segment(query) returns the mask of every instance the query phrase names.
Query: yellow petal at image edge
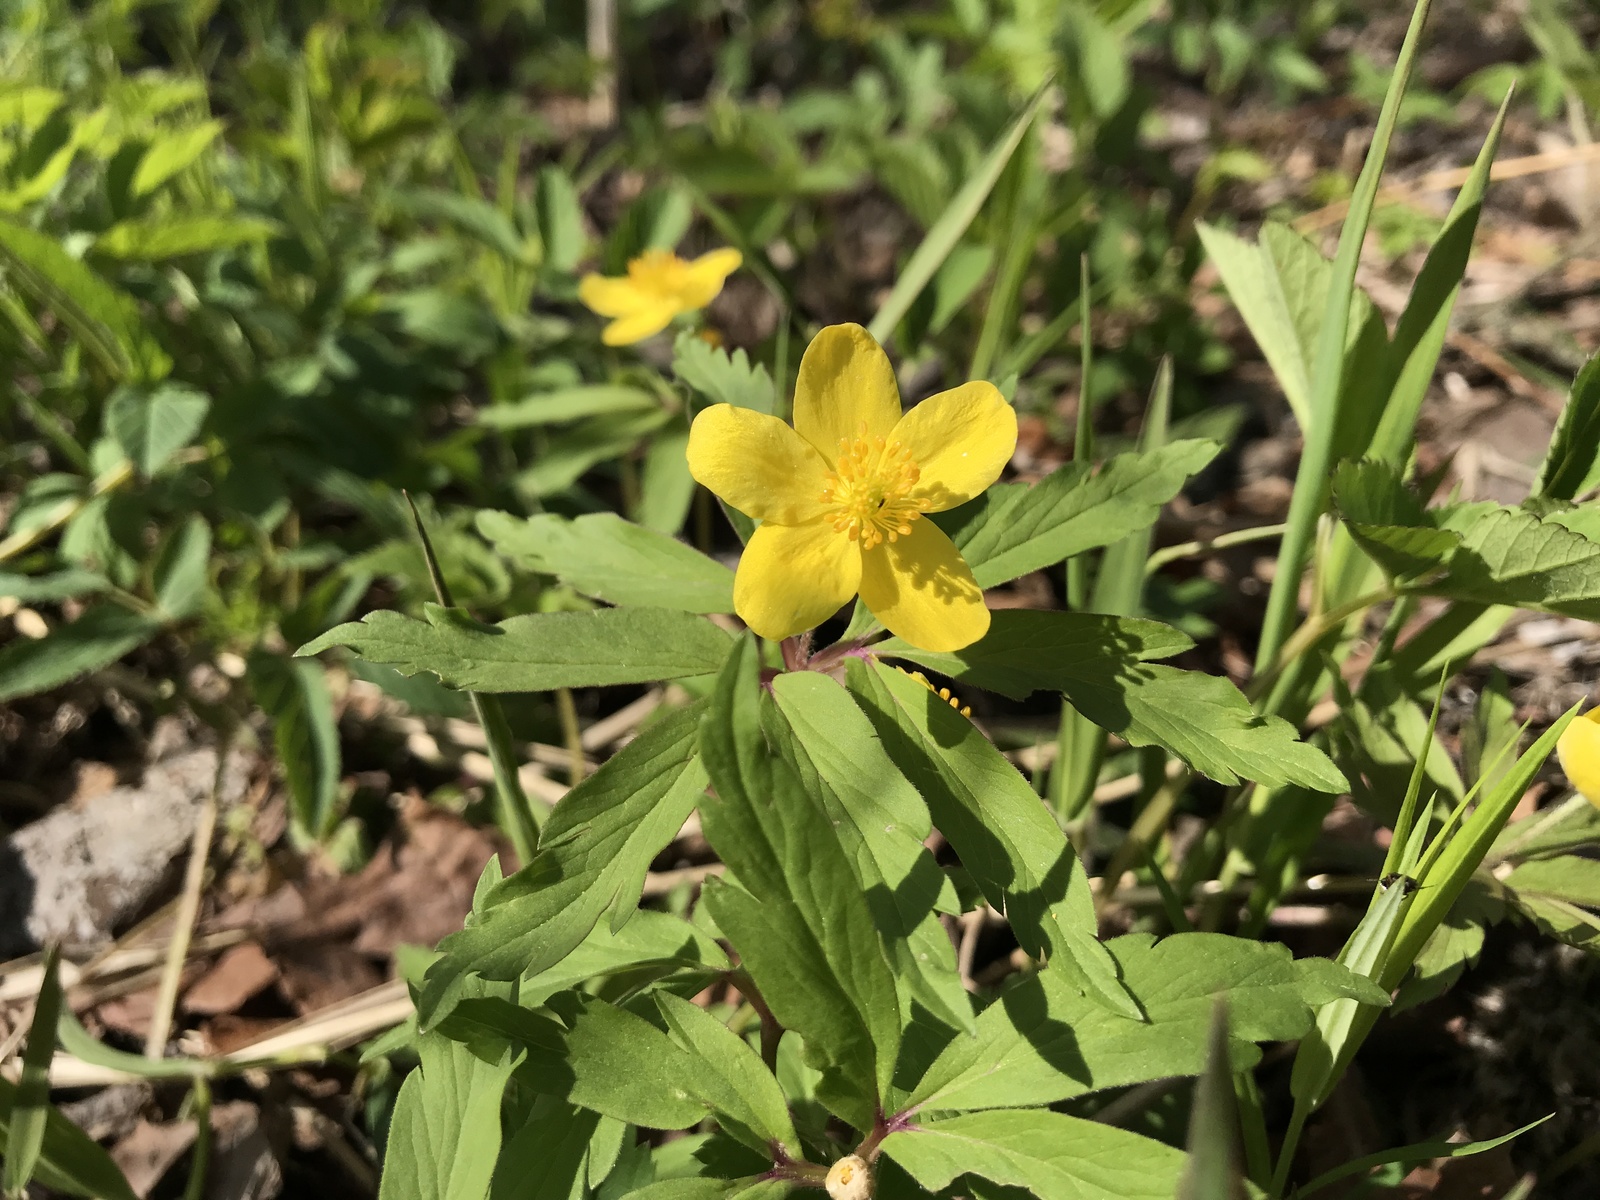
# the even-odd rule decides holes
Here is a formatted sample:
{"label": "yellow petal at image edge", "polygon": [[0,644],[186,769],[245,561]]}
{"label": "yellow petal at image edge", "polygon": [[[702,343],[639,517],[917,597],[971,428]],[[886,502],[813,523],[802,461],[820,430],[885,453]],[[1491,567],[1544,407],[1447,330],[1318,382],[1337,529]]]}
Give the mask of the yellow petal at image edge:
{"label": "yellow petal at image edge", "polygon": [[908,411],[894,429],[891,438],[905,446],[922,474],[912,495],[929,500],[927,511],[941,511],[957,506],[984,491],[997,480],[1015,452],[1018,428],[1015,412],[993,384],[977,380],[927,398]]}
{"label": "yellow petal at image edge", "polygon": [[838,459],[840,439],[851,440],[859,436],[864,422],[869,436],[889,436],[902,415],[896,377],[886,354],[865,329],[852,323],[825,327],[807,347],[799,367],[794,400],[794,426],[798,433],[815,447],[831,464]]}
{"label": "yellow petal at image edge", "polygon": [[823,506],[821,495],[826,485],[826,465],[816,451],[779,418],[726,404],[715,404],[702,411],[692,423],[686,455],[691,475],[727,503],[754,519],[798,526],[821,516]]}
{"label": "yellow petal at image edge", "polygon": [[1600,707],[1590,709],[1572,720],[1558,741],[1557,754],[1564,772],[1575,789],[1594,805],[1600,809]]}
{"label": "yellow petal at image edge", "polygon": [[740,252],[729,247],[709,252],[694,259],[688,265],[679,299],[685,311],[701,308],[709,304],[721,291],[728,277],[742,264]]}
{"label": "yellow petal at image edge", "polygon": [[734,608],[742,620],[760,635],[775,641],[811,629],[827,619],[856,594],[862,573],[860,545],[834,529],[830,521],[819,519],[799,526],[764,524],[757,528],[739,560],[734,587]]}
{"label": "yellow petal at image edge", "polygon": [[946,534],[927,519],[914,521],[910,534],[863,553],[860,592],[863,602],[889,631],[917,647],[938,653],[964,648],[981,638],[989,628],[990,616],[972,572]]}
{"label": "yellow petal at image edge", "polygon": [[602,342],[609,346],[621,346],[630,345],[653,336],[666,328],[681,309],[671,301],[656,301],[649,306],[622,316],[606,325],[602,331]]}
{"label": "yellow petal at image edge", "polygon": [[578,292],[580,301],[589,309],[599,315],[607,317],[619,317],[648,306],[651,302],[632,281],[626,278],[608,277],[590,273],[580,280]]}

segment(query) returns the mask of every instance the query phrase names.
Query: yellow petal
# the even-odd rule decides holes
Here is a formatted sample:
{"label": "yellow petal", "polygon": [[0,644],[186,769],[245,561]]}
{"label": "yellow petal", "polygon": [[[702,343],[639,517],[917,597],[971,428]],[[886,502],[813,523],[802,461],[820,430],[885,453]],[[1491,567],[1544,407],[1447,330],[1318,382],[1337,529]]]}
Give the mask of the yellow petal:
{"label": "yellow petal", "polygon": [[857,593],[862,571],[862,553],[858,544],[834,529],[831,522],[820,518],[799,526],[764,523],[756,529],[738,564],[734,588],[734,610],[758,635],[775,640],[792,636],[821,624]]}
{"label": "yellow petal", "polygon": [[702,411],[693,421],[687,452],[690,475],[730,505],[754,519],[796,526],[821,517],[821,494],[826,486],[826,465],[814,449],[779,418],[726,404],[715,404]]}
{"label": "yellow petal", "polygon": [[619,317],[649,305],[653,299],[644,294],[630,279],[623,277],[608,277],[590,273],[579,281],[578,295],[581,302],[598,315],[608,317]]}
{"label": "yellow petal", "polygon": [[609,323],[602,331],[602,342],[609,346],[621,346],[630,345],[651,337],[665,329],[680,311],[677,305],[670,301],[654,300],[646,306],[630,312]]}
{"label": "yellow petal", "polygon": [[886,542],[862,554],[861,598],[874,615],[893,633],[917,647],[936,652],[954,651],[979,640],[989,629],[990,615],[972,572],[948,536],[928,519],[913,521],[910,533],[892,543]]}
{"label": "yellow petal", "polygon": [[1570,722],[1558,741],[1557,754],[1562,767],[1573,787],[1594,805],[1600,809],[1600,707],[1595,707],[1576,717]]}
{"label": "yellow petal", "polygon": [[706,253],[688,263],[682,278],[679,299],[685,311],[702,308],[711,302],[721,291],[728,276],[738,269],[743,260],[738,250],[723,248]]}
{"label": "yellow petal", "polygon": [[893,430],[892,439],[907,447],[911,461],[920,468],[920,478],[912,496],[929,501],[927,511],[943,511],[973,498],[994,483],[1014,453],[1018,434],[1016,414],[993,384],[977,380],[927,398],[908,411]]}
{"label": "yellow petal", "polygon": [[809,345],[799,367],[794,404],[794,426],[831,464],[839,457],[839,441],[858,437],[865,422],[867,435],[888,437],[901,416],[900,399],[893,369],[884,351],[864,328],[852,323],[825,327]]}

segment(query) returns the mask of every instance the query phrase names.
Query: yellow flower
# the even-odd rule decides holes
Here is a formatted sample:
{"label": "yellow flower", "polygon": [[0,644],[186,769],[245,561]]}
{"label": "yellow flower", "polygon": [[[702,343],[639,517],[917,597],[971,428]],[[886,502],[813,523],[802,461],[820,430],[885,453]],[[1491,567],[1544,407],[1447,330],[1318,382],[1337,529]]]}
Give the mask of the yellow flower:
{"label": "yellow flower", "polygon": [[1557,755],[1562,767],[1573,787],[1596,807],[1600,809],[1600,707],[1594,707],[1571,720],[1558,740]]}
{"label": "yellow flower", "polygon": [[601,333],[604,344],[614,346],[631,345],[663,331],[677,315],[703,308],[720,293],[728,276],[740,266],[742,260],[739,251],[724,247],[687,262],[669,250],[651,249],[629,262],[626,277],[608,277],[588,273],[579,283],[579,297],[583,304],[600,316],[613,318]]}
{"label": "yellow flower", "polygon": [[975,381],[928,398],[902,416],[895,376],[886,354],[862,327],[849,324],[826,327],[808,347],[799,368],[792,429],[776,417],[720,403],[702,411],[692,426],[687,453],[691,474],[730,505],[761,522],[744,551],[735,579],[734,609],[759,635],[778,640],[817,626],[856,594],[889,630],[915,646],[934,651],[958,650],[983,636],[991,620],[975,577],[951,541],[925,514],[950,509],[978,495],[994,482],[1016,449],[1016,415],[992,383]]}

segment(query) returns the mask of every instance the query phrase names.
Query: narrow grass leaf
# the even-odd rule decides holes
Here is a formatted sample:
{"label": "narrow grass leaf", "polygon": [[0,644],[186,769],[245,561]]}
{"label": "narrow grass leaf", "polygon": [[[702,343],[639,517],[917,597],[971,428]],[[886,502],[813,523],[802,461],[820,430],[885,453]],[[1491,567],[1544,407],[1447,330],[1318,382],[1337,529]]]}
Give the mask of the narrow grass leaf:
{"label": "narrow grass leaf", "polygon": [[894,287],[885,299],[868,327],[870,333],[879,343],[886,343],[920,294],[958,244],[979,212],[1048,96],[1050,84],[1046,82],[1035,94],[1028,104],[991,148],[927,233],[900,273]]}

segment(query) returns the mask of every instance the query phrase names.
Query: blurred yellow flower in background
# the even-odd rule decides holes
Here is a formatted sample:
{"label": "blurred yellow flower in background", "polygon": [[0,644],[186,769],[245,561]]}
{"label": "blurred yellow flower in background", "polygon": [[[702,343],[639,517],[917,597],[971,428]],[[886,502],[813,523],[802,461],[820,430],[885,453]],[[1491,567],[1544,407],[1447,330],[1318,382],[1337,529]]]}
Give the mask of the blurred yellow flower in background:
{"label": "blurred yellow flower in background", "polygon": [[894,372],[884,351],[864,328],[849,323],[823,328],[804,353],[796,386],[793,428],[775,417],[722,403],[704,409],[694,421],[687,451],[691,475],[730,505],[761,522],[741,556],[734,587],[735,611],[760,636],[778,640],[815,627],[857,594],[887,629],[915,646],[938,652],[959,649],[983,637],[991,620],[973,573],[947,535],[923,515],[954,508],[994,484],[1015,450],[1018,429],[1014,411],[992,384],[978,380],[930,397],[903,414]]}
{"label": "blurred yellow flower in background", "polygon": [[1557,743],[1557,755],[1563,769],[1573,787],[1595,807],[1600,808],[1600,707],[1593,707],[1570,721]]}
{"label": "blurred yellow flower in background", "polygon": [[661,332],[679,315],[705,307],[720,293],[728,276],[739,268],[743,258],[737,250],[723,247],[686,262],[670,250],[650,249],[629,262],[627,276],[609,277],[591,273],[579,280],[579,299],[589,309],[602,317],[613,318],[602,332],[602,341],[609,346],[631,345]]}

